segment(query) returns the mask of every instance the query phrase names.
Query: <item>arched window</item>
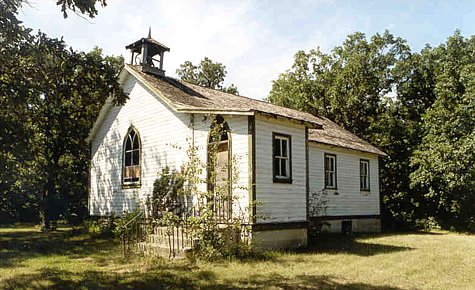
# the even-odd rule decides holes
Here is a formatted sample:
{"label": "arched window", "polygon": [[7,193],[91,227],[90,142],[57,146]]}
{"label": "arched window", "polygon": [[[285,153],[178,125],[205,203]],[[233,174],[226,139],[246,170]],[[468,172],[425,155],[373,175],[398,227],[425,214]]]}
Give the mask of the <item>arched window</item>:
{"label": "arched window", "polygon": [[130,127],[124,141],[123,150],[123,185],[135,184],[139,184],[140,182],[141,151],[141,144],[139,135],[135,128]]}
{"label": "arched window", "polygon": [[210,129],[208,141],[208,161],[207,165],[208,179],[208,190],[212,195],[216,217],[223,220],[226,220],[231,217],[232,205],[232,184],[231,179],[232,175],[231,160],[231,133],[227,123],[222,116],[218,115],[212,122]]}

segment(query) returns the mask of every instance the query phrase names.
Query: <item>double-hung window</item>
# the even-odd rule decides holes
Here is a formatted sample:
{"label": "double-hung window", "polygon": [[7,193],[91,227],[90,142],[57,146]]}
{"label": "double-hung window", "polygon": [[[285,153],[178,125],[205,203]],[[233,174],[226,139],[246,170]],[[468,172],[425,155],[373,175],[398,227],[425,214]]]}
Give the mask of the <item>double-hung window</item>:
{"label": "double-hung window", "polygon": [[369,174],[370,172],[369,160],[361,159],[360,160],[360,189],[363,190],[367,191],[370,190]]}
{"label": "double-hung window", "polygon": [[336,160],[336,155],[332,154],[325,154],[324,157],[324,170],[325,188],[332,189],[336,189],[337,187],[337,181]]}
{"label": "double-hung window", "polygon": [[273,174],[274,182],[291,183],[291,136],[283,134],[273,133]]}

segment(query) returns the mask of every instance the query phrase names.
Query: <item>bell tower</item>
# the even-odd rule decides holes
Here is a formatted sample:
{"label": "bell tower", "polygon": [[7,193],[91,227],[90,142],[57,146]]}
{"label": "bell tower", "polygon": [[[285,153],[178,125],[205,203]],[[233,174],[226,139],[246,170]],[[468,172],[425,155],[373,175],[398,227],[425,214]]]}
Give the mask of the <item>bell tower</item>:
{"label": "bell tower", "polygon": [[130,50],[132,54],[130,65],[138,65],[142,67],[142,71],[153,74],[163,76],[165,75],[165,71],[163,70],[163,66],[164,52],[170,51],[170,48],[169,48],[157,41],[151,37],[151,27],[149,30],[148,37],[138,40],[131,44],[126,46],[126,49]]}

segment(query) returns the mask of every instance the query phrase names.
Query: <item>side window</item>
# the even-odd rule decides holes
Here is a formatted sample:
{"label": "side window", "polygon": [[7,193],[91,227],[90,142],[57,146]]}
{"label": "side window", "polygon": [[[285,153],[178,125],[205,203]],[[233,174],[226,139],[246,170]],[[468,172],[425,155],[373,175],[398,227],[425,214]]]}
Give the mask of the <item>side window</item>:
{"label": "side window", "polygon": [[140,184],[141,147],[140,138],[135,128],[131,127],[128,131],[124,141],[123,150],[123,185],[136,185]]}
{"label": "side window", "polygon": [[370,190],[370,186],[369,177],[370,171],[369,160],[361,159],[360,160],[360,189],[363,190]]}
{"label": "side window", "polygon": [[324,157],[324,172],[325,184],[325,188],[331,189],[335,189],[337,188],[337,184],[336,163],[336,155],[332,154],[325,154]]}
{"label": "side window", "polygon": [[274,182],[287,183],[292,183],[291,176],[291,136],[283,134],[273,133],[273,176]]}

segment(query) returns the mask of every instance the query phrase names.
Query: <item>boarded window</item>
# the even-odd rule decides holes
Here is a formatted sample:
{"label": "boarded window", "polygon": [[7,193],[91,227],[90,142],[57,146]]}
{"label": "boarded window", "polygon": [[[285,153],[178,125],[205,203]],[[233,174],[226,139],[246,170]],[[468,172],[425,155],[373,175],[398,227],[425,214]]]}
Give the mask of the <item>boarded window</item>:
{"label": "boarded window", "polygon": [[336,155],[330,154],[326,154],[325,153],[324,158],[325,186],[325,188],[336,189],[337,185],[336,166]]}
{"label": "boarded window", "polygon": [[130,128],[126,137],[124,141],[124,145],[123,176],[123,184],[138,184],[140,181],[140,154],[141,156],[140,140],[139,136],[137,132],[134,128]]}
{"label": "boarded window", "polygon": [[363,190],[370,190],[369,173],[369,160],[360,159],[360,189]]}
{"label": "boarded window", "polygon": [[273,133],[273,172],[274,182],[291,182],[291,136],[287,135]]}

